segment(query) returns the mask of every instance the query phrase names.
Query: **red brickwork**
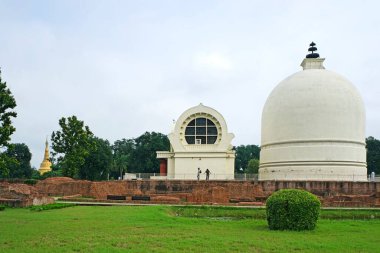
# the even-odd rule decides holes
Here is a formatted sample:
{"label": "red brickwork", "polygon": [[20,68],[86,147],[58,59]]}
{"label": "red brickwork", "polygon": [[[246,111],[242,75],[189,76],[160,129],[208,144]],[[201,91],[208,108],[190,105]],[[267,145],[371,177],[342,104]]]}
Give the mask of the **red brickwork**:
{"label": "red brickwork", "polygon": [[265,202],[266,198],[275,191],[280,189],[291,188],[303,189],[317,195],[321,199],[323,206],[372,207],[376,206],[380,207],[380,183],[368,182],[323,182],[317,181],[311,182],[299,181],[263,181],[259,182],[247,181],[217,181],[149,180],[107,181],[95,182],[75,180],[68,178],[51,178],[37,183],[36,187],[40,193],[58,196],[62,196],[75,195],[79,194],[86,197],[93,197],[100,200],[106,200],[108,195],[119,195],[126,196],[128,202],[131,202],[132,196],[150,196],[151,203],[175,203],[220,204],[243,205],[258,205]]}
{"label": "red brickwork", "polygon": [[54,199],[39,191],[36,187],[29,185],[17,183],[0,182],[0,204],[3,204],[14,207],[24,207],[32,205],[37,205],[53,203]]}

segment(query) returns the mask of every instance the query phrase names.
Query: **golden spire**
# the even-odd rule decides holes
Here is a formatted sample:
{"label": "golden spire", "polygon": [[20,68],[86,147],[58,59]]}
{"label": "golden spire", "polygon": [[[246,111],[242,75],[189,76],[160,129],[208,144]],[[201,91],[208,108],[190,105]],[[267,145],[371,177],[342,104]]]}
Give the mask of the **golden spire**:
{"label": "golden spire", "polygon": [[40,166],[39,171],[41,175],[52,170],[51,167],[51,163],[49,159],[49,154],[48,141],[46,137],[45,147],[44,158]]}
{"label": "golden spire", "polygon": [[46,139],[45,146],[44,161],[47,160],[49,160],[49,151],[47,137]]}

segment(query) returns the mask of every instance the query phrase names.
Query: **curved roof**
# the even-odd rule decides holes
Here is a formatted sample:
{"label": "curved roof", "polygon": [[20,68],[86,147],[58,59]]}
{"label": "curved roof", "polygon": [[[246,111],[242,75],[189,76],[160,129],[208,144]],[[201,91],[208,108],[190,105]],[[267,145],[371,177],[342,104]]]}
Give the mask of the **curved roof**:
{"label": "curved roof", "polygon": [[219,112],[212,108],[204,105],[201,103],[198,105],[190,108],[181,114],[177,121],[173,130],[168,136],[174,150],[181,151],[179,150],[195,149],[189,146],[197,146],[193,144],[188,145],[185,140],[184,136],[184,132],[187,124],[195,118],[200,117],[204,117],[208,119],[212,120],[218,129],[218,138],[215,144],[207,145],[209,144],[201,145],[197,145],[200,146],[196,149],[203,150],[225,150],[230,148],[231,141],[234,137],[233,133],[228,133],[228,130],[226,122],[223,116]]}

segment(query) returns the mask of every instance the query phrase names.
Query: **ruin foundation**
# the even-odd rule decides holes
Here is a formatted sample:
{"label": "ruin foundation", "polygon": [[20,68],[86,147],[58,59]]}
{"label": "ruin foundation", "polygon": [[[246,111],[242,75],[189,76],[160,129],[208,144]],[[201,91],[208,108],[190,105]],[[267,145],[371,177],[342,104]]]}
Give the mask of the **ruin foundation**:
{"label": "ruin foundation", "polygon": [[36,183],[36,189],[40,194],[54,196],[66,196],[65,199],[80,200],[87,198],[93,198],[87,201],[113,201],[137,203],[204,204],[239,205],[264,205],[267,198],[274,192],[281,189],[293,188],[306,190],[318,196],[325,207],[380,207],[380,182],[326,182],[316,181],[312,182],[298,181],[208,181],[182,180],[141,180],[107,181],[95,182],[80,180],[74,180],[70,178],[50,178]]}
{"label": "ruin foundation", "polygon": [[12,207],[24,207],[34,205],[38,205],[54,203],[54,199],[47,194],[39,191],[36,187],[29,185],[21,183],[0,182],[0,204],[5,205]]}

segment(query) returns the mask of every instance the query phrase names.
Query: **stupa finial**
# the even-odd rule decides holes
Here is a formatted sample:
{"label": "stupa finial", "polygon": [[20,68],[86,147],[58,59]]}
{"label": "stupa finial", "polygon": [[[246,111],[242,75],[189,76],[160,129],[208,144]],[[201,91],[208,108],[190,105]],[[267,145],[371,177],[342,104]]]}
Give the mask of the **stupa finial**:
{"label": "stupa finial", "polygon": [[309,47],[308,51],[312,53],[306,55],[306,58],[319,58],[319,54],[318,53],[314,53],[314,51],[317,51],[317,47],[314,47],[317,45],[313,42],[311,42]]}
{"label": "stupa finial", "polygon": [[307,54],[305,60],[304,58],[301,64],[304,70],[311,69],[325,69],[323,65],[323,63],[325,59],[324,58],[320,58],[318,53],[314,52],[317,51],[316,43],[312,42],[311,42],[309,46],[309,47],[308,51],[312,53]]}
{"label": "stupa finial", "polygon": [[52,164],[51,163],[49,159],[49,150],[48,143],[48,139],[46,136],[45,147],[44,158],[40,166],[39,171],[41,175],[52,170],[51,167]]}

